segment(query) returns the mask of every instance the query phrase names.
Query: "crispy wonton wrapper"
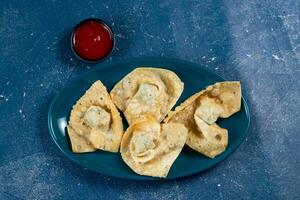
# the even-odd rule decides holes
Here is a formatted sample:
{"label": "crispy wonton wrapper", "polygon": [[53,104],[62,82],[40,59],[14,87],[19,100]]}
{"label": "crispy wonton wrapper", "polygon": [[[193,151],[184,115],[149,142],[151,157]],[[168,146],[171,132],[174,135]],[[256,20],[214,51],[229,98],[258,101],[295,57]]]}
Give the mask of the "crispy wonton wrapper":
{"label": "crispy wonton wrapper", "polygon": [[164,122],[175,122],[184,124],[188,131],[188,135],[186,144],[193,149],[211,158],[213,158],[221,153],[226,149],[228,142],[228,135],[227,130],[220,127],[215,123],[219,117],[226,118],[239,111],[241,106],[241,89],[240,82],[230,81],[226,82],[220,82],[208,87],[204,90],[200,91],[189,98],[179,106],[174,109],[176,110],[170,112]]}
{"label": "crispy wonton wrapper", "polygon": [[187,135],[187,130],[182,124],[176,123],[171,123],[161,124],[152,119],[153,118],[143,119],[136,122],[129,127],[124,134],[121,144],[120,152],[121,151],[122,158],[125,162],[132,170],[138,174],[143,175],[157,177],[166,177],[173,163],[181,151],[185,143]]}
{"label": "crispy wonton wrapper", "polygon": [[118,111],[116,107],[113,103],[104,85],[100,81],[96,81],[76,103],[71,111],[69,123],[67,127],[69,136],[70,138],[73,152],[78,153],[91,152],[100,149],[106,151],[114,152],[118,152],[121,140],[123,133],[123,129],[122,120]]}
{"label": "crispy wonton wrapper", "polygon": [[126,118],[129,124],[131,124],[140,119],[146,116],[150,116],[154,118],[157,122],[161,122],[172,108],[180,96],[183,90],[184,85],[179,78],[174,72],[165,69],[145,67],[146,68],[137,68],[128,74],[120,81],[116,84],[110,93],[112,99],[115,104],[120,110],[124,112]]}

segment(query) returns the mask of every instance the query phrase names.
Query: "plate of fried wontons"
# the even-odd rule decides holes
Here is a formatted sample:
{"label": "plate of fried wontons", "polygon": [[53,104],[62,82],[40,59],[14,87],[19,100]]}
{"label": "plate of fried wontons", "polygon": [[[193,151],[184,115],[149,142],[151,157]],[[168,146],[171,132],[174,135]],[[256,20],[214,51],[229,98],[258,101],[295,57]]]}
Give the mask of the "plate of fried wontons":
{"label": "plate of fried wontons", "polygon": [[250,121],[249,111],[246,102],[242,96],[242,83],[238,80],[225,80],[221,77],[196,64],[173,59],[151,58],[139,58],[123,61],[101,64],[67,84],[57,95],[52,102],[48,114],[48,122],[50,133],[55,143],[67,157],[88,169],[107,175],[122,178],[138,180],[151,180],[170,179],[188,176],[205,170],[216,165],[235,151],[245,138]]}

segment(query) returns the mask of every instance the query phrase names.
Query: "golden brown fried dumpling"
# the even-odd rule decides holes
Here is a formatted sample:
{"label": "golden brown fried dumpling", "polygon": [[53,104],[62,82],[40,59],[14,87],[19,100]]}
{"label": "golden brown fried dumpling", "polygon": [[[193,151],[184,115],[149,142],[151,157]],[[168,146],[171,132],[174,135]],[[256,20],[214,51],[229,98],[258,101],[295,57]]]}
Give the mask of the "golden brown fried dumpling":
{"label": "golden brown fried dumpling", "polygon": [[179,78],[174,72],[165,69],[145,67],[146,68],[137,68],[128,74],[120,81],[115,86],[110,93],[112,99],[115,104],[120,110],[124,112],[126,118],[129,124],[131,124],[137,120],[146,116],[152,116],[156,121],[161,122],[174,105],[180,96],[183,90],[183,84]]}
{"label": "golden brown fried dumpling", "polygon": [[100,81],[96,81],[76,103],[71,111],[69,123],[67,127],[69,136],[70,138],[73,152],[79,153],[96,151],[94,150],[98,149],[113,152],[118,152],[123,132],[122,120],[118,111],[116,107],[113,103],[104,85]]}
{"label": "golden brown fried dumpling", "polygon": [[182,124],[176,123],[171,123],[161,124],[157,122],[153,119],[147,118],[149,119],[144,119],[133,124],[128,128],[124,134],[121,144],[120,152],[121,151],[122,158],[129,167],[138,174],[143,175],[157,177],[166,177],[169,171],[171,166],[181,151],[185,143],[187,135],[187,130]]}
{"label": "golden brown fried dumpling", "polygon": [[225,150],[228,143],[228,135],[227,130],[220,127],[214,122],[220,117],[225,119],[241,109],[241,89],[240,82],[233,82],[220,82],[208,87],[192,96],[179,106],[175,108],[175,111],[169,113],[167,118],[163,121],[168,122],[175,122],[184,124],[188,131],[188,135],[186,144],[195,150],[211,158],[212,158],[221,153]]}

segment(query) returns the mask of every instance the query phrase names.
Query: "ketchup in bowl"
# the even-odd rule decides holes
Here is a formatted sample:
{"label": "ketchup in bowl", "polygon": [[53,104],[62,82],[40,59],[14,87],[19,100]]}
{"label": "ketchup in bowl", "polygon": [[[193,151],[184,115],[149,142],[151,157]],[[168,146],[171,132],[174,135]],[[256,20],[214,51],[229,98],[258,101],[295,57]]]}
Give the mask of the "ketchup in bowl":
{"label": "ketchup in bowl", "polygon": [[72,49],[76,56],[77,56],[85,61],[90,62],[94,62],[99,61],[106,57],[113,50],[114,44],[114,38],[112,30],[104,21],[97,19],[87,19],[80,22],[74,29],[71,36],[71,45]]}

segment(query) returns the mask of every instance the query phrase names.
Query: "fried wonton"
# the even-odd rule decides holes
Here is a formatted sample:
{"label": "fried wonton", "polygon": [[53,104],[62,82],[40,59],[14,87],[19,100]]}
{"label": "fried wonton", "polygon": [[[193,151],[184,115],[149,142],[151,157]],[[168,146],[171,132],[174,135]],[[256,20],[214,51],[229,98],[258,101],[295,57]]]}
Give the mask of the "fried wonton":
{"label": "fried wonton", "polygon": [[143,175],[157,177],[166,177],[173,163],[178,156],[182,149],[185,143],[187,135],[187,130],[182,124],[176,123],[169,123],[161,124],[153,119],[149,118],[144,119],[136,122],[129,127],[124,134],[121,144],[120,152],[121,151],[122,158],[125,162],[132,170],[138,174]]}
{"label": "fried wonton", "polygon": [[128,74],[121,80],[116,84],[110,93],[112,99],[115,104],[120,110],[124,112],[126,118],[129,124],[133,123],[139,119],[145,116],[150,116],[154,118],[157,122],[161,122],[167,114],[173,107],[180,96],[183,90],[184,85],[179,78],[175,73],[169,70],[157,68],[143,67],[141,68],[137,68]]}
{"label": "fried wonton", "polygon": [[113,103],[105,87],[101,81],[96,81],[76,103],[73,107],[70,115],[70,119],[67,127],[69,136],[71,141],[72,151],[78,153],[91,152],[100,149],[106,151],[114,152],[118,152],[121,140],[123,133],[123,129],[122,120],[118,111],[116,107]]}
{"label": "fried wonton", "polygon": [[215,123],[219,117],[226,118],[239,111],[241,106],[241,89],[240,82],[230,81],[226,82],[220,82],[208,87],[204,90],[200,91],[189,98],[179,106],[174,109],[176,110],[170,112],[164,122],[175,122],[184,124],[188,131],[188,135],[186,144],[193,149],[211,158],[213,158],[221,153],[226,149],[228,142],[228,134],[227,130],[220,127]]}

